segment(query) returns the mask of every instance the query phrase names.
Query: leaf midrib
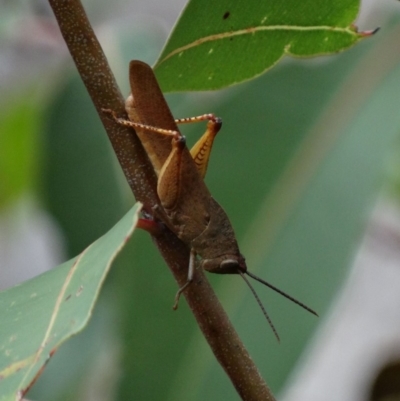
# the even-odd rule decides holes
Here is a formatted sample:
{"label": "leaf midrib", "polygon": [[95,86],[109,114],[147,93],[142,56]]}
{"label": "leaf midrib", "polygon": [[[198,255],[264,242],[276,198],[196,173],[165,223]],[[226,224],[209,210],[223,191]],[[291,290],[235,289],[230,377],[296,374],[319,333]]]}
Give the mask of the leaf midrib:
{"label": "leaf midrib", "polygon": [[254,34],[258,32],[265,31],[301,31],[305,32],[310,31],[325,31],[346,33],[353,35],[357,35],[357,32],[347,27],[335,27],[323,25],[319,26],[306,26],[284,25],[271,25],[269,26],[261,26],[242,29],[239,30],[221,33],[208,36],[198,39],[186,45],[180,47],[174,50],[157,62],[157,66],[164,62],[175,55],[205,43],[214,41],[221,40],[235,36]]}

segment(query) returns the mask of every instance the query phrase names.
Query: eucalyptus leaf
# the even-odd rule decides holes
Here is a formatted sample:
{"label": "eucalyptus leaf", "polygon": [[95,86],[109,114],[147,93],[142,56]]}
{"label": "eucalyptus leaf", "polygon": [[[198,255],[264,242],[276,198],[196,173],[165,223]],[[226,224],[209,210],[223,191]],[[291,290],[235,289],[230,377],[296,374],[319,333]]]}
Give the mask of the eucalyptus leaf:
{"label": "eucalyptus leaf", "polygon": [[154,67],[163,91],[213,90],[239,83],[261,74],[273,66],[285,55],[305,57],[329,54],[341,51],[353,45],[373,32],[358,32],[354,22],[359,10],[359,0],[342,0],[333,2],[326,0],[311,0],[299,2],[294,0],[283,0],[278,2],[271,0],[239,0],[234,2],[227,0],[212,2],[205,0],[192,0],[185,9],[159,59]]}
{"label": "eucalyptus leaf", "polygon": [[0,363],[0,401],[20,400],[26,391],[36,380],[49,360],[62,343],[85,327],[91,315],[102,284],[113,260],[132,234],[137,221],[140,204],[136,204],[110,231],[87,248],[78,256],[54,269],[20,285],[0,293],[0,348],[2,356]]}

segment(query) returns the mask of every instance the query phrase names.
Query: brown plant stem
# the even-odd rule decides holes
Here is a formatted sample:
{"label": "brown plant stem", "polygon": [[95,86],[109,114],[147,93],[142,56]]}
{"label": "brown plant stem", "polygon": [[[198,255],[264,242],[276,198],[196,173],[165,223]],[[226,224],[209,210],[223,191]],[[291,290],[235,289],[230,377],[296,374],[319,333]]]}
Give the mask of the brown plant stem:
{"label": "brown plant stem", "polygon": [[[124,173],[136,199],[142,202],[147,210],[151,210],[159,201],[156,190],[156,176],[144,150],[133,129],[120,126],[102,112],[101,109],[112,109],[120,116],[126,116],[123,99],[103,52],[91,27],[84,10],[79,0],[49,0],[63,36],[83,81],[99,114]],[[203,271],[196,271],[194,283],[183,293],[202,331],[214,354],[228,375],[242,399],[248,401],[273,401],[274,398],[235,331],[206,278]],[[165,229],[161,235],[152,238],[156,244],[180,287],[186,282],[189,256],[189,249],[172,233]]]}

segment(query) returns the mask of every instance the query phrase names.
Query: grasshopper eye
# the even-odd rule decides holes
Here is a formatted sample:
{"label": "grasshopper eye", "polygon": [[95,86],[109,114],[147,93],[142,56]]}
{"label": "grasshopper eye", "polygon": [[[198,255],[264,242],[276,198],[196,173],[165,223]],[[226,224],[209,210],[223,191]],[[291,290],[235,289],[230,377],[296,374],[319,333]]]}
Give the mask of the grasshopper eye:
{"label": "grasshopper eye", "polygon": [[221,272],[228,273],[237,273],[239,268],[239,264],[237,260],[231,259],[226,259],[221,262],[220,267]]}

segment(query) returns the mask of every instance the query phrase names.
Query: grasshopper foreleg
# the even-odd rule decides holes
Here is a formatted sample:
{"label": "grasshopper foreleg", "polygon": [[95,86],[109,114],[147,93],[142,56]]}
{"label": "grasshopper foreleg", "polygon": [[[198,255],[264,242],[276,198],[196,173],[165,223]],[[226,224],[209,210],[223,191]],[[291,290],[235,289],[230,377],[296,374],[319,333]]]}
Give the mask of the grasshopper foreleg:
{"label": "grasshopper foreleg", "polygon": [[178,307],[178,305],[180,297],[184,290],[192,283],[193,279],[195,266],[196,252],[192,249],[190,253],[189,264],[187,282],[181,287],[179,289],[176,294],[174,303],[173,308],[175,311]]}

